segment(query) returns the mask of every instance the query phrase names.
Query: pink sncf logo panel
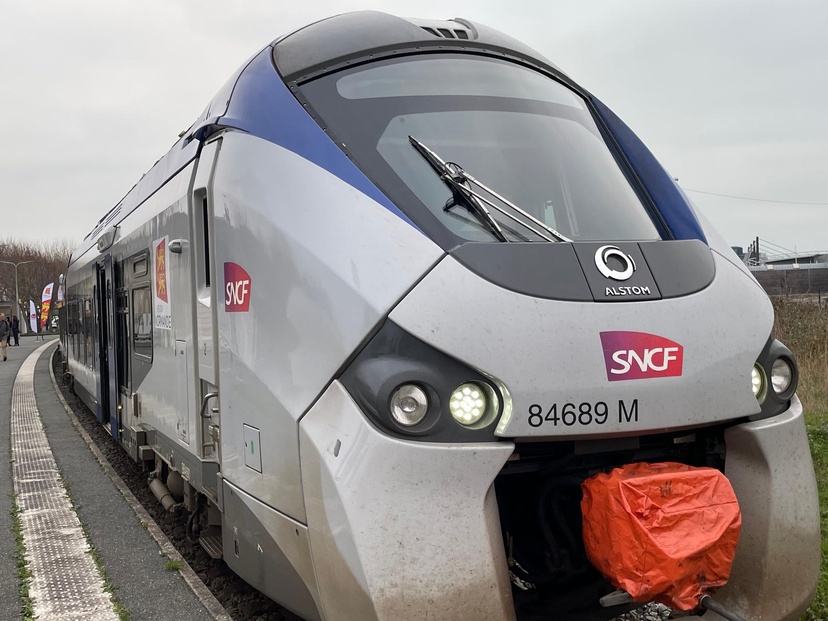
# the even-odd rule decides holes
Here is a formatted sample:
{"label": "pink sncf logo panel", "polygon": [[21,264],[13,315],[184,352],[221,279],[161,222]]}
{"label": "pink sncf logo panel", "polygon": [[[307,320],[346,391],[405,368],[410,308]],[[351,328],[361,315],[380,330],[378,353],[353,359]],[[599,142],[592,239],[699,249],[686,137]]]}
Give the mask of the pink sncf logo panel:
{"label": "pink sncf logo panel", "polygon": [[236,263],[228,262],[224,262],[224,307],[226,312],[248,312],[249,310],[252,285],[252,281],[246,270]]}
{"label": "pink sncf logo panel", "polygon": [[608,381],[634,380],[650,378],[682,376],[683,364],[683,346],[673,341],[657,335],[639,332],[623,331],[600,332]]}

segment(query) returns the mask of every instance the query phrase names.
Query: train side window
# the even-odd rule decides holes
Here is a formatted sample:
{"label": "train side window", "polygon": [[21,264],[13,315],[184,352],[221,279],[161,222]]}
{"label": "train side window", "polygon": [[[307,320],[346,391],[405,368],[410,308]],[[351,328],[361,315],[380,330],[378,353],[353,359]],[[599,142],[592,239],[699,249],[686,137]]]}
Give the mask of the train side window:
{"label": "train side window", "polygon": [[149,285],[132,289],[132,299],[133,349],[135,355],[151,360],[153,353],[153,342],[152,299]]}
{"label": "train side window", "polygon": [[143,276],[147,275],[148,271],[148,259],[145,253],[144,255],[133,260],[133,275],[137,277]]}

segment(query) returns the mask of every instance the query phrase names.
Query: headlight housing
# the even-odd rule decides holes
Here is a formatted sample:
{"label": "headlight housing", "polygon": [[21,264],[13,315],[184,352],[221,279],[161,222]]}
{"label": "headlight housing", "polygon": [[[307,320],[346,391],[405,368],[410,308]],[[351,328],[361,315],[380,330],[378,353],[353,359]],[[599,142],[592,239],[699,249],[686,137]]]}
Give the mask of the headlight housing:
{"label": "headlight housing", "polygon": [[435,442],[477,442],[498,440],[494,432],[506,404],[510,402],[506,389],[493,378],[488,377],[414,337],[388,319],[377,333],[345,368],[339,379],[369,419],[383,431],[397,437]]}
{"label": "headlight housing", "polygon": [[[798,385],[798,367],[793,353],[782,343],[771,336],[757,360],[752,372],[751,380],[754,393],[761,407],[761,413],[750,417],[751,420],[757,420],[781,414],[787,409]],[[758,393],[756,383],[758,374],[761,379]]]}

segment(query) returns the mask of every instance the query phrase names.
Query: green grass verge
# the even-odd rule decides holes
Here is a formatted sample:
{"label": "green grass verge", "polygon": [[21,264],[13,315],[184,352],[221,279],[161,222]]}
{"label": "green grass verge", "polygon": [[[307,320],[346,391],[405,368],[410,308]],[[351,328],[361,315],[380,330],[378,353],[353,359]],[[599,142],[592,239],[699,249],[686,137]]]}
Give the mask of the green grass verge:
{"label": "green grass verge", "polygon": [[818,583],[816,595],[810,607],[802,617],[802,621],[823,621],[828,619],[828,413],[820,415],[806,415],[806,423],[819,493],[821,528],[821,557],[820,578]]}
{"label": "green grass verge", "polygon": [[774,334],[792,350],[797,358],[800,374],[798,393],[806,413],[806,423],[819,494],[821,529],[821,570],[816,595],[810,607],[802,617],[802,621],[825,621],[828,617],[828,306],[815,304],[813,299],[789,297],[773,298],[775,314]]}
{"label": "green grass verge", "polygon": [[26,549],[22,533],[22,522],[20,516],[21,511],[16,502],[16,497],[13,496],[11,513],[12,517],[12,528],[15,540],[15,553],[19,588],[20,602],[20,610],[23,621],[34,621],[33,601],[30,596],[29,592],[32,576],[26,557]]}

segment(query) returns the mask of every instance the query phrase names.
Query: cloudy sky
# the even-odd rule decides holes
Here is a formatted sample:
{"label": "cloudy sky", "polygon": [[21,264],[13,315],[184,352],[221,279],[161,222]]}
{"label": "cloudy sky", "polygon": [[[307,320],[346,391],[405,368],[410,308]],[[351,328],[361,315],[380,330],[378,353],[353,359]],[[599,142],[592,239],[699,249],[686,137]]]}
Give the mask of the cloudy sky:
{"label": "cloudy sky", "polygon": [[490,25],[530,44],[604,101],[637,132],[730,243],[745,246],[756,236],[783,247],[800,250],[828,250],[828,0],[524,0],[310,1],[122,0],[0,0],[0,214],[0,238],[80,240],[187,128],[229,76],[250,55],[281,34],[318,19],[350,10],[377,9],[398,15],[442,19],[460,16]]}

